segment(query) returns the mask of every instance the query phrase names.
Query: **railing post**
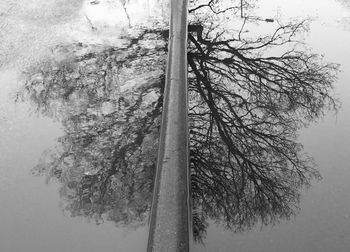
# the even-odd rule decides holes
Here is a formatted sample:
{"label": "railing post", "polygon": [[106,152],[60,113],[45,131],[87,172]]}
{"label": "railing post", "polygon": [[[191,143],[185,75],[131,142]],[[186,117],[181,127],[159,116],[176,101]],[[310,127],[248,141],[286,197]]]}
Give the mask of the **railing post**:
{"label": "railing post", "polygon": [[187,19],[188,5],[187,0],[170,0],[170,18],[169,47],[164,100],[157,166],[151,214],[149,239],[148,242],[148,252],[185,252],[189,251],[190,233],[190,197],[189,193],[190,179],[189,163],[188,110],[187,79]]}

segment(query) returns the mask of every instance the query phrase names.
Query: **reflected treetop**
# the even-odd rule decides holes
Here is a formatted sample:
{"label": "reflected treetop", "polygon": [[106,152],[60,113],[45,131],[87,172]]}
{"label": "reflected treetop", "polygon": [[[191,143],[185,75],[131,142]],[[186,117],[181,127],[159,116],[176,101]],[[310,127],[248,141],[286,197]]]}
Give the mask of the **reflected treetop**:
{"label": "reflected treetop", "polygon": [[[338,66],[323,62],[320,56],[307,50],[298,39],[298,33],[306,31],[307,21],[284,23],[277,19],[270,34],[253,34],[247,31],[247,26],[256,27],[260,19],[248,17],[251,2],[244,1],[245,16],[241,19],[230,18],[240,24],[236,27],[222,27],[220,22],[228,16],[241,15],[240,1],[230,5],[217,1],[191,1],[188,54],[189,87],[190,153],[194,234],[198,241],[204,237],[208,219],[212,219],[235,232],[249,229],[258,223],[267,224],[292,216],[297,210],[301,190],[310,185],[311,179],[321,177],[310,158],[305,154],[297,140],[297,130],[324,115],[327,110],[337,110],[338,104],[331,94]],[[59,139],[56,147],[47,151],[33,171],[38,174],[46,174],[49,179],[56,178],[61,185],[60,191],[63,209],[75,216],[84,216],[97,221],[111,220],[120,225],[137,225],[145,223],[150,206],[161,114],[168,31],[155,26],[134,28],[134,35],[125,35],[125,46],[116,48],[82,44],[62,45],[55,48],[56,56],[30,68],[25,72],[26,82],[18,97],[32,101],[37,112],[61,121],[66,133]]]}

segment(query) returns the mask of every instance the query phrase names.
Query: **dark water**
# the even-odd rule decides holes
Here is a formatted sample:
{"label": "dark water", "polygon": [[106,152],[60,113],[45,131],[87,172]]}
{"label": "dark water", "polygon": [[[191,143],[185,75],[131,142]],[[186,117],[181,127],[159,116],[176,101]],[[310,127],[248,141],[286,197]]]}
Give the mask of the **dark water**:
{"label": "dark water", "polygon": [[[95,6],[83,1],[73,3],[63,1],[57,9],[57,2],[30,1],[27,5],[21,2],[1,3],[0,34],[3,41],[0,45],[0,146],[0,252],[46,251],[145,251],[148,229],[147,223],[151,201],[161,106],[162,83],[164,79],[165,45],[160,34],[136,40],[137,34],[125,34],[127,19],[121,8],[117,6],[118,15],[112,16],[112,9],[100,4]],[[313,51],[323,53],[326,61],[339,63],[341,71],[335,86],[335,93],[343,105],[337,114],[330,112],[322,119],[300,130],[299,140],[307,153],[314,158],[321,180],[313,179],[310,188],[301,190],[300,204],[294,196],[287,200],[296,205],[294,210],[276,210],[266,205],[254,210],[245,205],[242,212],[231,207],[231,201],[225,202],[225,190],[214,186],[219,193],[208,193],[211,179],[192,189],[196,198],[204,191],[208,202],[207,206],[199,200],[194,203],[196,213],[204,213],[205,219],[195,219],[196,243],[191,251],[349,251],[350,223],[349,168],[350,110],[349,69],[350,41],[349,24],[350,10],[346,1],[264,1],[256,16],[273,17],[277,14],[286,19],[290,17],[316,17],[306,38]],[[209,154],[193,166],[200,180],[206,175],[205,170],[220,167],[225,160]],[[215,148],[220,153],[226,150],[212,139],[209,148],[201,142],[193,141],[194,158]],[[222,205],[227,206],[230,213],[244,224],[234,226],[219,209]],[[207,122],[193,116],[192,125],[195,133],[201,133],[201,125]],[[153,8],[151,2],[146,16],[155,15],[159,18],[165,13]],[[131,6],[130,16],[138,20],[136,8]],[[261,225],[260,213],[268,218],[267,225]],[[269,29],[269,24],[263,24],[256,32]],[[195,91],[191,95],[193,106],[197,104]],[[226,183],[226,178],[219,177],[214,183]],[[269,224],[272,217],[276,217],[274,225]],[[45,9],[47,14],[40,12],[41,7]],[[290,181],[299,182],[293,176]],[[64,6],[71,11],[66,12]]]}

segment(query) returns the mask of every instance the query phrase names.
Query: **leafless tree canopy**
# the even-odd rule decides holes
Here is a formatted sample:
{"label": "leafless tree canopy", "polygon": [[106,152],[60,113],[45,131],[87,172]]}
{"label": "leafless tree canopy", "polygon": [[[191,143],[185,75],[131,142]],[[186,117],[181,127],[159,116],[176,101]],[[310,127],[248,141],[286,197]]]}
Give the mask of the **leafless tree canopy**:
{"label": "leafless tree canopy", "polygon": [[[332,86],[336,78],[337,65],[324,63],[319,55],[299,49],[296,38],[299,31],[305,29],[306,22],[280,24],[272,34],[252,38],[243,30],[247,19],[242,20],[242,28],[234,32],[226,32],[208,19],[200,24],[198,20],[189,26],[188,67],[189,71],[190,165],[192,173],[193,223],[195,237],[199,240],[204,237],[208,219],[212,219],[234,231],[241,231],[250,228],[257,223],[268,224],[283,218],[288,218],[296,212],[301,189],[310,185],[310,179],[320,177],[311,160],[302,150],[302,145],[297,142],[297,133],[300,128],[321,117],[328,110],[336,110],[338,105],[332,94]],[[167,31],[152,29],[141,30],[137,36],[127,38],[128,42],[124,48],[91,49],[89,53],[78,54],[82,45],[74,45],[71,49],[77,53],[66,61],[58,62],[49,61],[41,66],[35,66],[26,73],[27,82],[20,97],[31,100],[38,112],[61,120],[66,134],[60,138],[56,149],[48,152],[34,170],[40,174],[46,173],[50,177],[56,177],[62,184],[61,193],[64,208],[76,216],[84,216],[95,219],[99,222],[104,219],[113,220],[118,224],[143,223],[149,211],[161,112],[165,67]],[[192,2],[191,14],[208,7],[216,15],[225,10],[217,8],[218,1],[210,1],[205,4]],[[236,10],[237,5],[225,9],[229,11]],[[108,106],[113,108],[106,112]]]}

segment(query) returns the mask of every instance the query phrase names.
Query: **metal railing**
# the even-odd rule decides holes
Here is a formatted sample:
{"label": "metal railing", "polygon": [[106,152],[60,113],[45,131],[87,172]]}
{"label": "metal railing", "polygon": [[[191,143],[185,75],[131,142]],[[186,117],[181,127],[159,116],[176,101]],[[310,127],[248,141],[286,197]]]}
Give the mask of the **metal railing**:
{"label": "metal railing", "polygon": [[190,237],[191,228],[190,199],[189,143],[188,124],[188,105],[187,82],[187,21],[188,5],[187,0],[171,0],[169,42],[169,46],[165,88],[164,104],[163,108],[156,177],[155,181],[150,223],[150,230],[148,244],[148,252],[175,252],[189,251]]}

